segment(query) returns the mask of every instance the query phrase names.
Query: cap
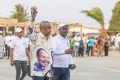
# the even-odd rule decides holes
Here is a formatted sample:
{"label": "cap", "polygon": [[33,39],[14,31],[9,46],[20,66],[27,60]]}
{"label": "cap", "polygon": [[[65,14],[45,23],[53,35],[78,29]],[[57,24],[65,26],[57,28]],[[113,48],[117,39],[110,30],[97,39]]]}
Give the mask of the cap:
{"label": "cap", "polygon": [[62,28],[66,26],[67,26],[67,24],[61,23],[58,25],[58,31],[61,27]]}
{"label": "cap", "polygon": [[17,27],[19,28],[16,28],[16,32],[22,32],[23,31],[21,27]]}

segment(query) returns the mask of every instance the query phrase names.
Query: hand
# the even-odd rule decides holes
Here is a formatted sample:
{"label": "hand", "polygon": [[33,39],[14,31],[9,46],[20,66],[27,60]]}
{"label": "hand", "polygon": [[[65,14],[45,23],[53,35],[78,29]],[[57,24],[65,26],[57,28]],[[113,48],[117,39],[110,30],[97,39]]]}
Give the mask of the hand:
{"label": "hand", "polygon": [[12,61],[10,61],[10,65],[13,66],[14,64],[14,62]]}
{"label": "hand", "polygon": [[69,68],[73,70],[74,68],[75,70],[76,66],[75,64],[71,64],[70,63]]}
{"label": "hand", "polygon": [[66,52],[64,53],[68,54],[72,54],[73,50],[70,48],[64,51]]}

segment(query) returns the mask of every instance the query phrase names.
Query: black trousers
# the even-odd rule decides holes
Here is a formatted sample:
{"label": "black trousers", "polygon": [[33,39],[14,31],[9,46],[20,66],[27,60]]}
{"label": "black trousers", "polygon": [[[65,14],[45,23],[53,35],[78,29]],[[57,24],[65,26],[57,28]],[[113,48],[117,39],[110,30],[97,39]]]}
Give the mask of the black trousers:
{"label": "black trousers", "polygon": [[9,59],[10,53],[10,48],[11,47],[7,46],[7,44],[5,44],[5,48],[6,52],[5,57],[6,55]]}
{"label": "black trousers", "polygon": [[78,56],[79,56],[83,57],[84,51],[84,47],[80,47],[79,49]]}
{"label": "black trousers", "polygon": [[88,53],[87,51],[88,57],[90,52],[91,50],[91,56],[94,56],[93,50],[93,46],[88,46]]}
{"label": "black trousers", "polygon": [[103,48],[105,49],[104,50],[105,56],[108,56],[109,47],[107,46]]}
{"label": "black trousers", "polygon": [[70,72],[69,68],[61,68],[53,67],[53,69],[52,67],[53,75],[51,79],[49,80],[70,80]]}
{"label": "black trousers", "polygon": [[[15,60],[14,63],[16,69],[16,80],[23,80],[26,75],[28,71],[28,67],[27,67],[27,61],[18,61],[18,60]],[[22,75],[21,75],[21,71],[22,71]],[[20,75],[21,75],[21,76]]]}

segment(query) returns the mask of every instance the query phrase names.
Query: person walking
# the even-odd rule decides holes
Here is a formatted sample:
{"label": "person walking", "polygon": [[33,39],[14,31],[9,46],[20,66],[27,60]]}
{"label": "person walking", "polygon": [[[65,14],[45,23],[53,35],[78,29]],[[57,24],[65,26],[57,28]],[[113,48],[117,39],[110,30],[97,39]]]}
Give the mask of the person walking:
{"label": "person walking", "polygon": [[[37,36],[36,40],[29,39],[31,40],[30,50],[30,54],[31,58],[30,56],[31,61],[30,62],[31,68],[31,72],[32,80],[44,80],[46,77],[46,80],[49,80],[51,76],[51,72],[52,58],[52,50],[51,35],[50,37],[51,31],[51,27],[52,29],[50,22],[46,21],[42,21],[41,23],[40,21],[40,27],[39,25],[40,31],[41,32],[37,33],[36,37]],[[33,37],[35,36],[34,34]]]}
{"label": "person walking", "polygon": [[[11,66],[15,65],[16,71],[16,80],[23,80],[25,77],[26,76],[28,67],[27,66],[27,59],[29,63],[30,59],[28,49],[28,45],[25,40],[25,38],[23,38],[23,32],[22,28],[18,27],[17,29],[16,27],[16,37],[15,35],[11,42],[10,47],[10,62]],[[21,73],[22,70],[22,75]]]}
{"label": "person walking", "polygon": [[[58,26],[59,35],[58,35],[53,38],[52,37],[53,52],[53,66],[52,64],[53,68],[52,67],[53,74],[51,80],[70,80],[70,72],[69,67],[73,68],[75,66],[72,59],[72,56],[71,55],[73,50],[70,48],[69,40],[67,36],[68,32],[69,26],[63,23],[60,23]],[[70,66],[70,64],[73,64],[73,65]]]}

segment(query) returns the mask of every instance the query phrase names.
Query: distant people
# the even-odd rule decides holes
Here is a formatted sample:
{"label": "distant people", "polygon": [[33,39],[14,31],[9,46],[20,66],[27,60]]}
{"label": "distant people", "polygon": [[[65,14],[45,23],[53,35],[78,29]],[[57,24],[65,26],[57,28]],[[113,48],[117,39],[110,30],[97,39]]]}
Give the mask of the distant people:
{"label": "distant people", "polygon": [[[23,38],[23,32],[22,28],[18,27],[17,29],[16,27],[16,35],[12,40],[11,44],[10,45],[10,62],[11,66],[15,65],[16,71],[16,80],[23,80],[24,79],[26,75],[28,70],[27,61],[27,59],[29,63],[30,61],[29,53],[28,49],[28,45],[25,40],[25,38]],[[22,75],[21,73],[22,70]]]}
{"label": "distant people", "polygon": [[97,56],[99,57],[100,55],[102,58],[103,54],[102,56],[103,51],[103,47],[104,43],[102,38],[99,38],[98,41],[98,52]]}
{"label": "distant people", "polygon": [[98,38],[97,38],[93,41],[95,42],[94,45],[94,52],[98,53]]}
{"label": "distant people", "polygon": [[117,35],[115,38],[115,49],[118,50],[119,48],[119,37]]}
{"label": "distant people", "polygon": [[79,49],[78,56],[81,57],[79,56],[83,57],[84,53],[83,55],[84,51],[84,43],[82,37],[81,38],[81,39],[79,43]]}
{"label": "distant people", "polygon": [[5,37],[4,39],[3,34],[1,30],[0,32],[0,59],[3,58],[4,54],[4,53],[5,47],[4,49],[5,45]]}
{"label": "distant people", "polygon": [[94,56],[93,48],[94,46],[94,39],[95,38],[91,37],[88,42],[88,57],[91,50],[91,56]]}
{"label": "distant people", "polygon": [[76,36],[74,38],[74,48],[73,57],[77,57],[78,55],[79,47],[80,37],[79,33],[76,33]]}
{"label": "distant people", "polygon": [[6,56],[8,60],[10,56],[10,45],[13,38],[12,33],[10,31],[6,37],[5,35],[5,44]]}
{"label": "distant people", "polygon": [[113,36],[115,35],[111,36],[111,47],[114,47],[115,45],[115,36]]}
{"label": "distant people", "polygon": [[109,38],[107,39],[111,42],[110,43],[111,48],[113,44],[112,41],[112,35],[110,34],[106,36]]}
{"label": "distant people", "polygon": [[104,42],[104,51],[105,55],[103,56],[108,56],[110,43],[109,44],[109,40],[106,39]]}
{"label": "distant people", "polygon": [[63,23],[60,23],[58,27],[59,35],[58,35],[53,38],[52,37],[53,52],[53,66],[52,71],[53,69],[53,75],[51,79],[52,80],[70,80],[70,72],[69,68],[74,68],[75,65],[74,64],[72,60],[72,56],[71,55],[73,50],[70,48],[69,40],[67,36],[68,32],[69,26]]}
{"label": "distant people", "polygon": [[73,50],[74,46],[74,39],[75,35],[73,31],[72,34],[69,39],[71,49],[72,48]]}
{"label": "distant people", "polygon": [[82,38],[84,46],[84,49],[83,56],[86,56],[87,54],[87,36],[86,38],[85,34],[83,34]]}

